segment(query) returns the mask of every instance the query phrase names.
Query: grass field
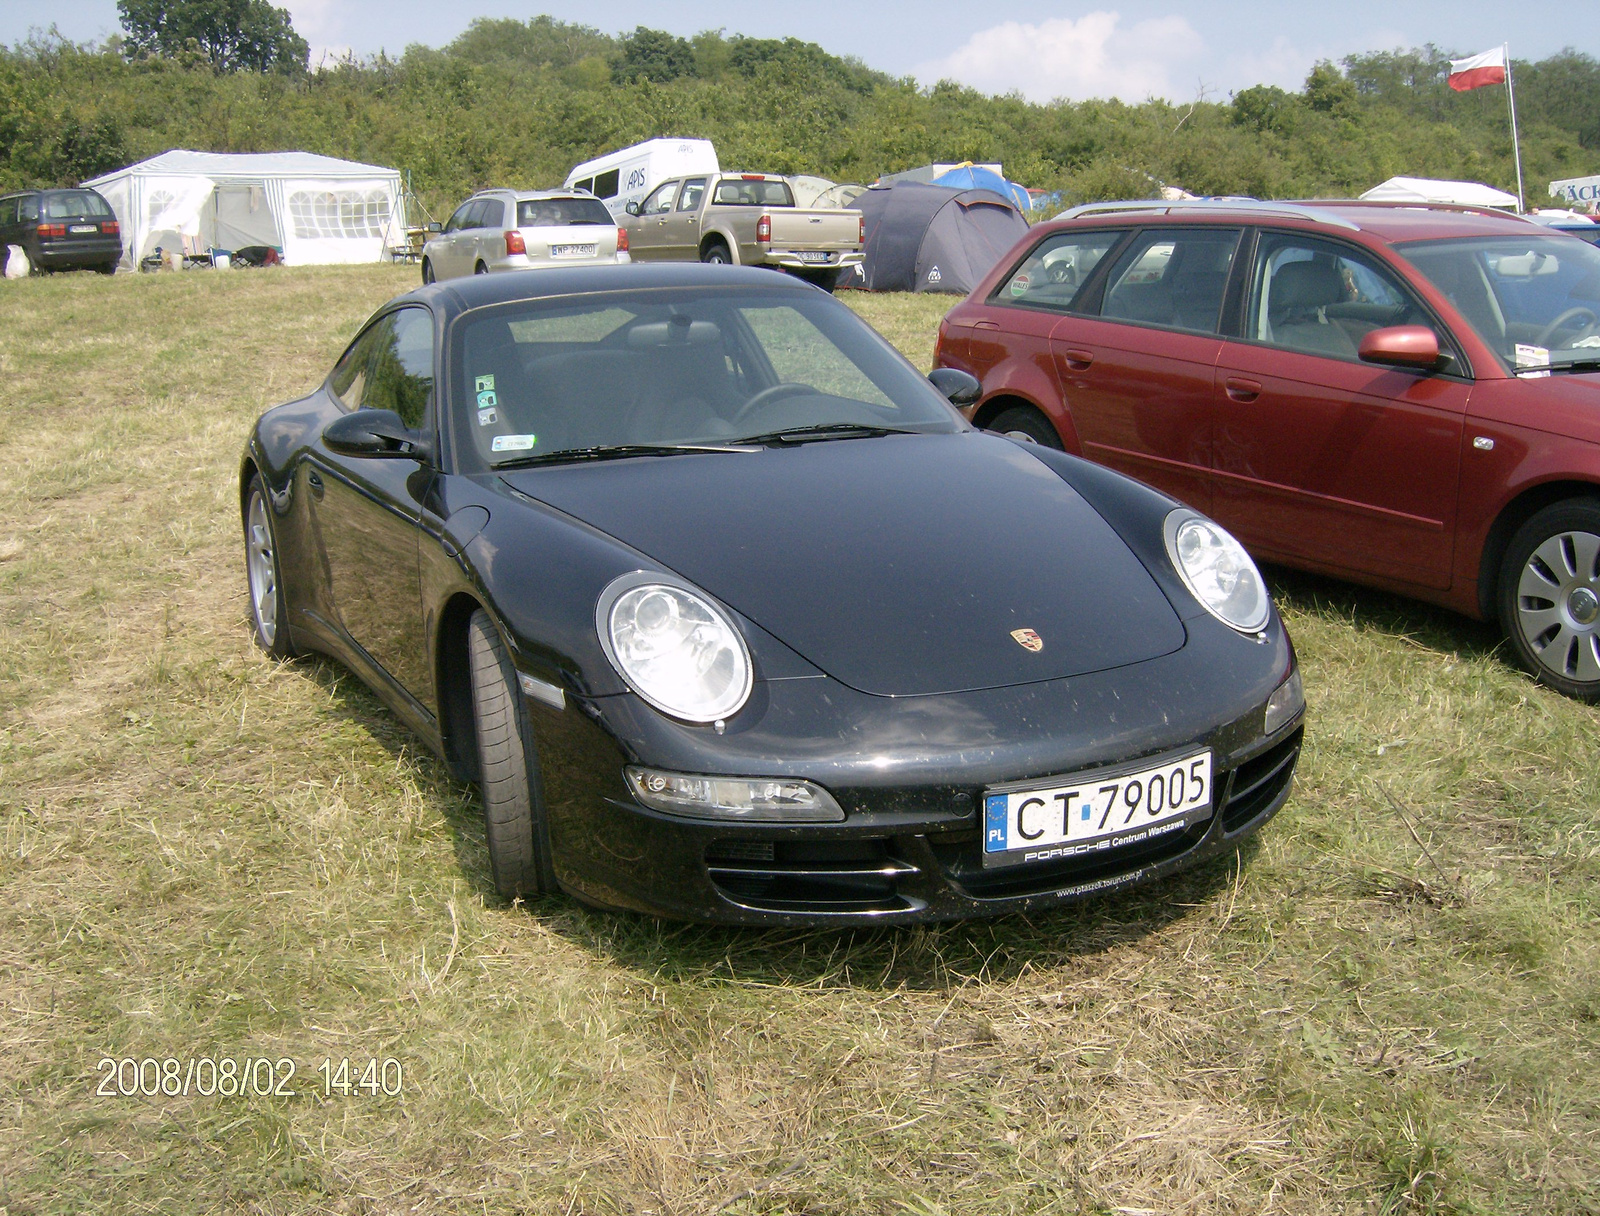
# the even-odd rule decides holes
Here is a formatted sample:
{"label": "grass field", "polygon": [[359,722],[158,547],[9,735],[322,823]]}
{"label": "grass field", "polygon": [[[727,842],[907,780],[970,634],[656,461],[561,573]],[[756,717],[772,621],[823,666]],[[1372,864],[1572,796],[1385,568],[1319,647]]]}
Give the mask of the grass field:
{"label": "grass field", "polygon": [[[1489,628],[1373,592],[1270,571],[1305,667],[1309,737],[1291,803],[1239,857],[1163,884],[1032,918],[929,929],[749,933],[588,912],[565,898],[509,908],[492,895],[475,800],[341,667],[318,659],[277,666],[250,646],[237,507],[237,456],[257,412],[314,385],[371,308],[412,283],[415,269],[375,267],[0,282],[0,1211],[9,1216],[72,1212],[992,1216],[1001,1213],[1600,1213],[1600,786],[1595,709],[1546,693],[1507,666]],[[944,298],[850,296],[848,301],[924,367]],[[231,1092],[225,1060],[267,1059],[240,1096]],[[292,1060],[294,1098],[254,1093],[282,1081]],[[338,1061],[356,1063],[342,1093]]]}

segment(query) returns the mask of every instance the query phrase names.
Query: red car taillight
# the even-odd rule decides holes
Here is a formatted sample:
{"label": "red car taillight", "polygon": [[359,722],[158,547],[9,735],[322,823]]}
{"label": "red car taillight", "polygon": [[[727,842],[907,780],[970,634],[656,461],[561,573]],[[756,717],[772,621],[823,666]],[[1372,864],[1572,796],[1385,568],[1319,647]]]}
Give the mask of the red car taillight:
{"label": "red car taillight", "polygon": [[39,224],[37,228],[37,235],[43,238],[66,237],[66,224]]}
{"label": "red car taillight", "polygon": [[522,233],[518,230],[507,230],[504,235],[506,252],[509,255],[526,253],[526,246]]}
{"label": "red car taillight", "polygon": [[626,228],[617,227],[617,241],[616,246],[617,252],[629,252],[629,240]]}
{"label": "red car taillight", "polygon": [[101,222],[101,229],[102,233],[108,235],[120,235],[120,227],[119,222],[115,220]]}
{"label": "red car taillight", "polygon": [[770,215],[763,214],[757,221],[756,230],[756,242],[771,242],[772,222]]}

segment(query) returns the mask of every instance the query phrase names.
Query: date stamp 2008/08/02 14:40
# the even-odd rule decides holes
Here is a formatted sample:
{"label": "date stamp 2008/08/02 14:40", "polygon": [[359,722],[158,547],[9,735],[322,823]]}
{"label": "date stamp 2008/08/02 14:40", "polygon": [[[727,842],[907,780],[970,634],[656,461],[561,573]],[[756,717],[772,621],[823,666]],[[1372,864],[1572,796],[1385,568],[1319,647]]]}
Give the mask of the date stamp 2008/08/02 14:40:
{"label": "date stamp 2008/08/02 14:40", "polygon": [[263,1056],[193,1057],[101,1057],[95,1070],[100,1079],[94,1093],[100,1097],[179,1097],[268,1098],[399,1097],[404,1090],[403,1064],[393,1057],[357,1059],[324,1057],[315,1067],[306,1068],[292,1058]]}

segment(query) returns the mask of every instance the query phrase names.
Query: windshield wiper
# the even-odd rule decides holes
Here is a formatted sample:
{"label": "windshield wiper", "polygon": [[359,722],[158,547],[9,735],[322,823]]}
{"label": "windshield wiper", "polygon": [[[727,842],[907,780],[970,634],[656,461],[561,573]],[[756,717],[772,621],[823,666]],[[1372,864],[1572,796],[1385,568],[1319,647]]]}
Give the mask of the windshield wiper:
{"label": "windshield wiper", "polygon": [[744,438],[740,442],[748,444],[799,443],[824,440],[882,436],[893,434],[919,434],[924,432],[910,429],[868,424],[844,422],[814,424],[777,430]]}
{"label": "windshield wiper", "polygon": [[1554,372],[1587,372],[1600,371],[1600,358],[1587,358],[1568,361],[1550,363],[1547,368],[1539,369]]}
{"label": "windshield wiper", "polygon": [[547,452],[498,462],[490,466],[496,471],[519,468],[543,464],[702,452],[723,453],[759,453],[760,448],[753,446],[677,443],[673,444],[635,444],[601,445]]}

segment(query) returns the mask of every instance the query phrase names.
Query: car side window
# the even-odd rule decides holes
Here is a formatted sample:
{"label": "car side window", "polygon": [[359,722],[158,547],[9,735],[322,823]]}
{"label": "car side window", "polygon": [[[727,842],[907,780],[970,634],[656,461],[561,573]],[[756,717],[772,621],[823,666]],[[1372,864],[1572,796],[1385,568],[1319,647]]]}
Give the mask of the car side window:
{"label": "car side window", "polygon": [[11,198],[0,199],[0,226],[8,226],[17,222],[18,200],[15,197]]}
{"label": "car side window", "polygon": [[708,179],[704,178],[687,179],[683,184],[682,192],[677,207],[677,211],[690,211],[698,209],[705,192]]}
{"label": "car side window", "polygon": [[1057,233],[1037,245],[999,286],[991,298],[993,302],[1069,311],[1094,269],[1124,235],[1124,230]]}
{"label": "car side window", "polygon": [[504,201],[498,198],[480,199],[479,210],[474,214],[472,226],[476,228],[500,228],[506,226],[503,224],[505,209]]}
{"label": "car side window", "polygon": [[39,218],[39,202],[37,194],[23,197],[19,204],[19,217],[22,222],[33,222]]}
{"label": "car side window", "polygon": [[[1245,328],[1245,338],[1304,353],[1356,360],[1361,339],[1372,330],[1398,325],[1426,325],[1436,330],[1429,315],[1392,274],[1367,255],[1347,246],[1299,234],[1263,233],[1252,272],[1250,297]],[[1448,345],[1443,334],[1439,335],[1441,346]]]}
{"label": "car side window", "polygon": [[366,369],[368,352],[377,332],[386,322],[379,322],[360,334],[337,363],[329,379],[329,388],[347,409],[354,410],[361,406],[367,383]]}
{"label": "car side window", "polygon": [[475,205],[474,200],[469,200],[458,207],[447,222],[443,231],[447,233],[453,233],[466,227],[469,216]]}
{"label": "car side window", "polygon": [[675,198],[678,185],[678,181],[670,181],[661,185],[646,198],[640,208],[639,214],[647,216],[668,213],[671,209]]}
{"label": "car side window", "polygon": [[1162,227],[1142,232],[1113,267],[1100,316],[1202,333],[1218,333],[1223,300],[1241,230],[1210,228],[1185,229]]}
{"label": "car side window", "polygon": [[360,408],[393,410],[409,428],[420,428],[425,420],[433,389],[433,329],[431,315],[424,307],[407,307],[390,314],[375,326],[366,352],[365,385]]}

